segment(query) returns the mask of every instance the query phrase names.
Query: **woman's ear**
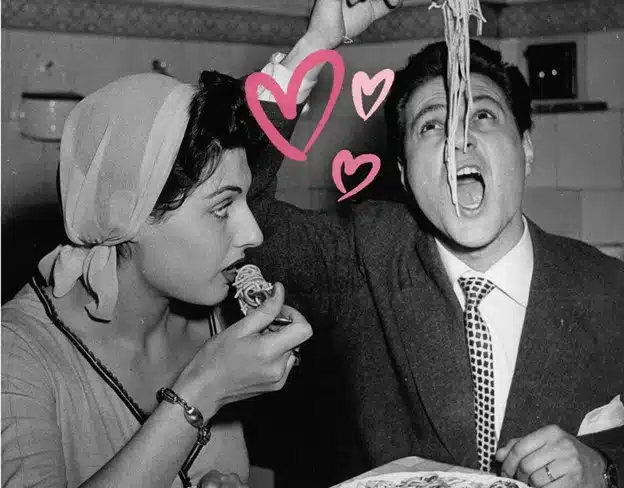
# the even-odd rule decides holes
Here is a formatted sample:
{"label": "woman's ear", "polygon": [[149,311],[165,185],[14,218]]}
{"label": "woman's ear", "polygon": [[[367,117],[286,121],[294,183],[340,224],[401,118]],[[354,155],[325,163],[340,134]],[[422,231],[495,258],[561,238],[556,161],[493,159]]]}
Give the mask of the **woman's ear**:
{"label": "woman's ear", "polygon": [[127,241],[116,245],[117,259],[117,265],[121,266],[125,264],[129,261],[132,256],[133,246],[133,241]]}
{"label": "woman's ear", "polygon": [[524,134],[522,140],[523,149],[525,154],[525,178],[529,176],[531,173],[534,160],[534,149],[530,133],[527,129]]}

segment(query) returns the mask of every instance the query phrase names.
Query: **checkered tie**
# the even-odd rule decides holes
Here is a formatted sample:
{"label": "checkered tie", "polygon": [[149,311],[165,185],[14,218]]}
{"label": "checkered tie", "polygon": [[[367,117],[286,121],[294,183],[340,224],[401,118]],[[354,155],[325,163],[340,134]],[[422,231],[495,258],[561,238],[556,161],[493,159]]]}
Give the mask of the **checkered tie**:
{"label": "checkered tie", "polygon": [[466,299],[464,317],[473,381],[477,444],[480,470],[488,472],[491,468],[491,463],[495,455],[497,444],[495,427],[494,374],[493,356],[491,339],[488,327],[481,315],[478,308],[481,302],[496,286],[490,281],[481,277],[470,276],[458,278],[459,283],[464,292]]}

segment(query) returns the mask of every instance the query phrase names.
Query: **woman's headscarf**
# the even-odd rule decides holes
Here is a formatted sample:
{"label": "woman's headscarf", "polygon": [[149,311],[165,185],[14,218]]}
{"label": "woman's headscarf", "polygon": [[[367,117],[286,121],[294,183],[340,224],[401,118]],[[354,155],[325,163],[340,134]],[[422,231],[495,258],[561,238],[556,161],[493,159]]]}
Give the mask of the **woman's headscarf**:
{"label": "woman's headscarf", "polygon": [[72,244],[59,246],[40,261],[39,270],[53,287],[53,296],[60,297],[68,293],[81,277],[94,302],[87,304],[87,310],[92,317],[102,320],[111,320],[118,294],[116,245],[133,239],[151,212],[171,170],[188,123],[188,108],[196,88],[167,76],[150,73],[127,76],[111,83],[83,99],[70,114],[65,125],[61,143],[60,166],[60,189],[66,233]]}

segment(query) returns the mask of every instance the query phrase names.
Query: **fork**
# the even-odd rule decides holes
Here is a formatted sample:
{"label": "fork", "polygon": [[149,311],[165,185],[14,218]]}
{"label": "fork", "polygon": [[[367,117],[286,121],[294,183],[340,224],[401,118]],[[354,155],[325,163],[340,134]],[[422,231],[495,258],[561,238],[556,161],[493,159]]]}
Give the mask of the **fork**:
{"label": "fork", "polygon": [[[251,291],[248,293],[249,297],[255,300],[258,299],[259,303],[263,303],[268,297],[268,290],[260,290],[256,291]],[[283,326],[291,324],[293,320],[287,317],[280,311],[273,321],[272,320],[272,325]]]}
{"label": "fork", "polygon": [[[280,311],[267,328],[270,332],[275,332],[284,326],[291,324],[293,320],[287,317]],[[248,294],[249,297],[255,300],[257,299],[261,303],[267,299],[268,295],[268,290],[260,290],[256,291],[250,291]],[[298,365],[301,361],[301,356],[300,352],[299,347],[295,347],[292,351],[295,358],[295,365]]]}

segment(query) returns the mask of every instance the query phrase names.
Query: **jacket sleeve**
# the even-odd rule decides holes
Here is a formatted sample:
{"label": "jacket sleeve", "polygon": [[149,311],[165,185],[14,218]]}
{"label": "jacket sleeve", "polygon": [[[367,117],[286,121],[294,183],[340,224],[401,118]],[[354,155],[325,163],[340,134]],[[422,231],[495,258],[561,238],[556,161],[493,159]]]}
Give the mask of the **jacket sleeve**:
{"label": "jacket sleeve", "polygon": [[598,451],[609,459],[615,464],[618,474],[618,488],[624,488],[624,426],[622,426],[600,432],[579,437],[579,440],[588,446]]}
{"label": "jacket sleeve", "polygon": [[[266,278],[272,281],[281,281],[288,292],[313,300],[315,309],[321,313],[327,312],[334,301],[352,290],[359,271],[355,262],[353,222],[349,217],[342,217],[326,212],[304,210],[276,199],[277,177],[283,157],[263,133],[260,142],[249,157],[253,180],[249,195],[250,207],[264,234],[265,241],[260,247],[246,251],[251,261],[261,268]],[[263,106],[269,118],[287,141],[295,129],[296,121],[283,118],[276,104],[264,102]]]}

